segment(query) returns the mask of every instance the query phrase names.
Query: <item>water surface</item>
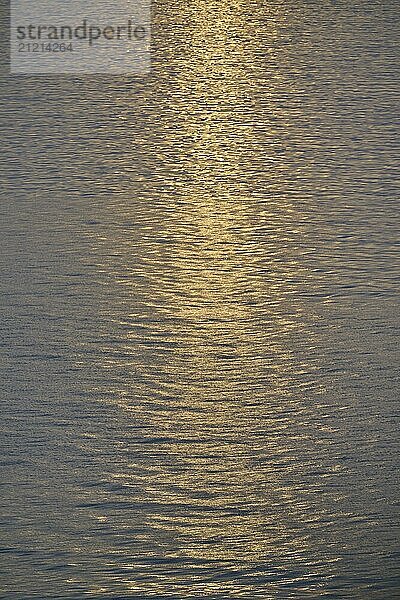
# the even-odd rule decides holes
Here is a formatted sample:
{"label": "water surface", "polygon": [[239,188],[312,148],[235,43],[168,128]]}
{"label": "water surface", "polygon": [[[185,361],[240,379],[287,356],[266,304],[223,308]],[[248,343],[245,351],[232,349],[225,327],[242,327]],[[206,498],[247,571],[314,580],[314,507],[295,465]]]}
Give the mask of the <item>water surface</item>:
{"label": "water surface", "polygon": [[398,460],[399,192],[398,178],[399,8],[397,1],[304,2],[300,0],[237,3],[201,1],[191,4],[158,0],[153,7],[153,71],[145,77],[3,77],[1,82],[2,150],[0,223],[1,239],[1,529],[2,599],[262,599],[319,598],[392,599],[399,597]]}

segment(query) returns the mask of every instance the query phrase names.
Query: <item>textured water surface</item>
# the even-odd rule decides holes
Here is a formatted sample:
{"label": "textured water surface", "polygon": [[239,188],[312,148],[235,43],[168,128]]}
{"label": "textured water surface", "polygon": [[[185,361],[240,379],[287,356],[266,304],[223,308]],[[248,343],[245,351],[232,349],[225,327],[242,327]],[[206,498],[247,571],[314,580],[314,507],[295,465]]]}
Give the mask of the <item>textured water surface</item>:
{"label": "textured water surface", "polygon": [[399,215],[399,100],[398,1],[360,1],[174,2],[158,0],[153,7],[153,70],[145,77],[3,77],[1,82],[2,150],[0,224],[1,246],[1,455],[0,520],[2,599],[263,599],[344,598],[388,600],[400,597],[398,437]]}

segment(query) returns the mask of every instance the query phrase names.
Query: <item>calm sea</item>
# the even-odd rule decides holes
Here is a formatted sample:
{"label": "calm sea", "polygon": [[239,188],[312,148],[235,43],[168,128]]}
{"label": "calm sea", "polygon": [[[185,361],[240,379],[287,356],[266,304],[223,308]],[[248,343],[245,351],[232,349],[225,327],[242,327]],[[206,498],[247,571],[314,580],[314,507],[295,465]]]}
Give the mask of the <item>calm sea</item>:
{"label": "calm sea", "polygon": [[399,4],[396,0],[300,1],[156,0],[153,6],[152,72],[143,76],[3,76],[0,84],[2,148],[0,223],[1,317],[1,454],[0,519],[2,599],[261,600],[319,598],[392,600],[400,597],[399,508],[399,358],[398,346],[400,269],[399,182]]}

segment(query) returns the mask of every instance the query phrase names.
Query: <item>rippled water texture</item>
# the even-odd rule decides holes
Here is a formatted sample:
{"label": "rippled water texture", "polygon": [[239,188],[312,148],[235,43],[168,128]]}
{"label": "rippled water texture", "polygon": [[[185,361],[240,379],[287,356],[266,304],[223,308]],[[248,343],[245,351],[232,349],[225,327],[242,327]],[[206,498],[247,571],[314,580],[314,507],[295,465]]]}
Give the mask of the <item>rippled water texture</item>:
{"label": "rippled water texture", "polygon": [[398,538],[398,356],[396,336],[399,323],[399,127],[398,1],[197,1],[193,3],[158,0],[153,8],[153,70],[145,77],[2,77],[1,266],[2,312],[1,361],[1,490],[2,598],[11,599],[287,599],[319,598],[392,599],[400,597]]}

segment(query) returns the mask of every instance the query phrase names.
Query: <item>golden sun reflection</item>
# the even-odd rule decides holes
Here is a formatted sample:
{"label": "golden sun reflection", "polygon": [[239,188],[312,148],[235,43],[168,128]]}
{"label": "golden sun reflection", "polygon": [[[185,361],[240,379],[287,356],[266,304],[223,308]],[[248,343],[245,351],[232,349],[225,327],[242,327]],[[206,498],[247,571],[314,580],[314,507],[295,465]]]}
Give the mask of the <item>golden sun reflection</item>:
{"label": "golden sun reflection", "polygon": [[[157,540],[160,557],[189,561],[196,584],[196,561],[213,561],[217,566],[252,570],[279,557],[280,565],[304,564],[312,548],[305,522],[312,523],[316,514],[308,491],[301,487],[299,474],[309,468],[308,458],[314,450],[307,409],[298,390],[303,385],[313,387],[312,373],[316,365],[308,323],[295,292],[299,281],[307,277],[307,269],[298,259],[298,241],[301,235],[301,215],[280,180],[285,168],[265,141],[275,134],[273,118],[270,131],[260,133],[257,111],[262,65],[252,22],[245,21],[242,4],[197,2],[181,46],[185,54],[175,57],[176,79],[163,102],[168,103],[169,119],[159,123],[161,146],[157,154],[158,176],[145,190],[142,236],[132,241],[124,230],[105,243],[119,251],[107,264],[119,295],[124,297],[118,325],[125,327],[124,356],[110,353],[104,366],[114,372],[129,363],[133,378],[120,378],[115,401],[146,429],[141,459],[113,476],[127,487],[140,480],[147,540]],[[310,346],[310,354],[298,355],[292,342],[297,337]],[[114,207],[126,221],[132,218],[127,203]],[[270,36],[277,35],[278,25],[269,27]],[[130,582],[130,590],[140,590],[139,582]],[[304,456],[303,464],[295,464],[299,451]],[[220,589],[210,582],[206,590]],[[162,591],[161,580],[154,587]]]}

